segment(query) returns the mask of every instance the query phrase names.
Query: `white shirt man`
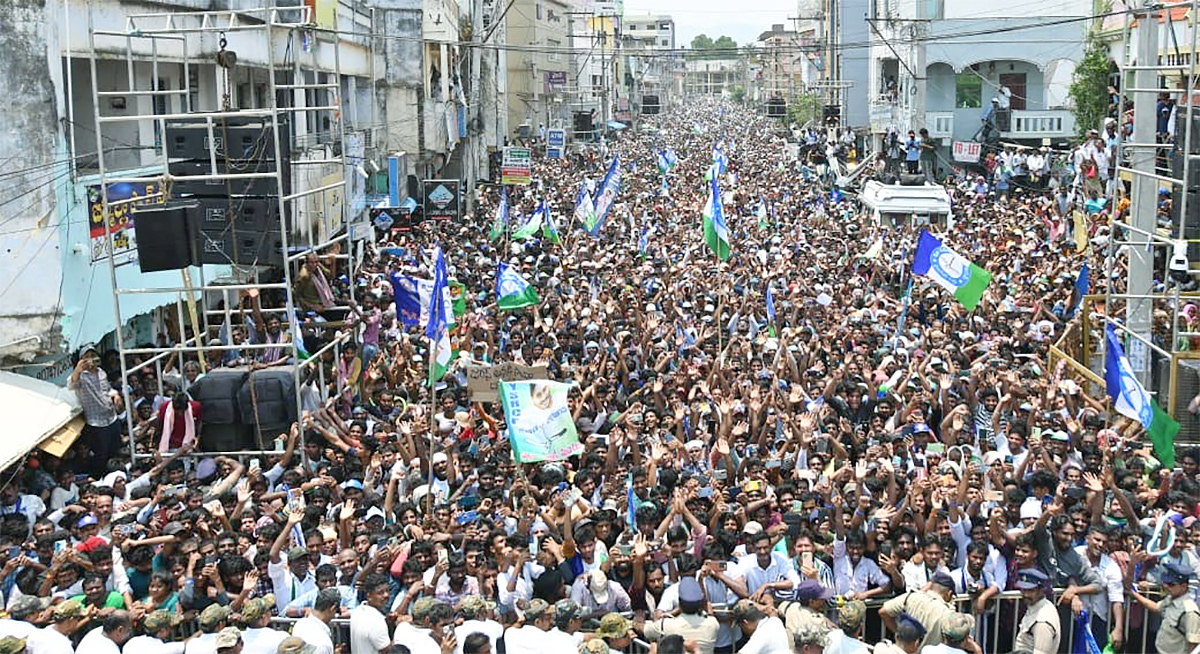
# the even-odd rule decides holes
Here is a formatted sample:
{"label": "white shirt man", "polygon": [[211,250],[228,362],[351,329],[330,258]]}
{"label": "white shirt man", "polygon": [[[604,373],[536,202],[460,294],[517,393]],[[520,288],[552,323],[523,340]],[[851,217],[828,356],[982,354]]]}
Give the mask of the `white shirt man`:
{"label": "white shirt man", "polygon": [[378,654],[382,650],[387,649],[391,642],[385,617],[374,607],[366,603],[362,603],[350,612],[350,635],[351,654]]}
{"label": "white shirt man", "polygon": [[76,654],[71,639],[64,635],[56,629],[54,625],[50,625],[39,632],[36,638],[36,654]]}
{"label": "white shirt man", "polygon": [[441,654],[441,649],[438,643],[434,641],[428,628],[418,627],[409,622],[401,622],[397,624],[393,644],[406,646],[411,654]]}
{"label": "white shirt man", "polygon": [[326,623],[314,616],[309,615],[297,620],[292,629],[292,635],[302,639],[308,644],[315,648],[313,654],[334,654],[334,648],[331,637],[331,629]]}
{"label": "white shirt man", "polygon": [[842,596],[851,593],[861,594],[873,587],[887,587],[890,583],[890,577],[880,569],[875,562],[864,556],[860,558],[857,564],[853,563],[847,551],[846,540],[835,538],[833,552],[833,569],[835,580],[835,591]]}
{"label": "white shirt man", "polygon": [[770,564],[765,568],[760,566],[757,554],[750,554],[740,559],[737,564],[737,571],[732,575],[744,578],[749,593],[754,594],[758,589],[767,584],[784,581],[790,582],[790,589],[777,591],[774,595],[784,597],[790,597],[790,592],[800,584],[801,580],[795,568],[785,556],[773,550],[770,554]]}
{"label": "white shirt man", "polygon": [[466,637],[474,633],[482,633],[488,636],[491,643],[491,651],[494,653],[498,652],[497,643],[503,638],[504,628],[501,624],[493,620],[487,619],[482,620],[476,619],[470,619],[455,627],[456,648],[454,654],[463,654],[462,648]]}
{"label": "white shirt man", "polygon": [[739,650],[739,654],[792,654],[791,639],[783,622],[777,617],[765,617],[759,621],[754,632],[744,646]]}
{"label": "white shirt man", "polygon": [[86,634],[80,642],[76,652],[85,652],[88,654],[121,654],[121,647],[109,638],[102,627],[96,627]]}

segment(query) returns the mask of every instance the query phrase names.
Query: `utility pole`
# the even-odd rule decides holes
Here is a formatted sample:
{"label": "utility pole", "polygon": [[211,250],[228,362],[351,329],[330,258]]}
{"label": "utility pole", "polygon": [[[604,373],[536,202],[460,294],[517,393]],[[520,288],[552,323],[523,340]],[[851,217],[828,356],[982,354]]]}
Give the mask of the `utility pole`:
{"label": "utility pole", "polygon": [[482,0],[472,0],[472,30],[471,39],[474,46],[471,52],[471,75],[473,79],[471,91],[467,101],[473,103],[468,108],[467,134],[464,144],[464,153],[466,157],[465,174],[465,209],[468,214],[474,211],[476,188],[478,178],[480,143],[483,133],[481,108],[483,104],[483,93],[485,81],[481,71],[482,59],[482,20],[483,4]]}
{"label": "utility pole", "polygon": [[[1156,98],[1154,92],[1142,91],[1133,94],[1134,122],[1131,141],[1139,146],[1130,149],[1130,167],[1139,173],[1133,179],[1131,213],[1132,226],[1142,233],[1130,236],[1136,240],[1151,239],[1156,230],[1157,188],[1155,150],[1147,145],[1155,143]],[[1151,294],[1153,286],[1153,252],[1143,247],[1128,247],[1128,276],[1126,312],[1126,325],[1129,330],[1140,338],[1130,339],[1127,350],[1129,361],[1134,373],[1145,387],[1150,387],[1149,354],[1145,343],[1151,340],[1152,315],[1153,303],[1151,298],[1135,296]],[[1137,33],[1137,68],[1134,74],[1134,87],[1140,90],[1157,88],[1159,71],[1151,63],[1157,61],[1158,47],[1158,23],[1155,15],[1158,9],[1139,10]]]}

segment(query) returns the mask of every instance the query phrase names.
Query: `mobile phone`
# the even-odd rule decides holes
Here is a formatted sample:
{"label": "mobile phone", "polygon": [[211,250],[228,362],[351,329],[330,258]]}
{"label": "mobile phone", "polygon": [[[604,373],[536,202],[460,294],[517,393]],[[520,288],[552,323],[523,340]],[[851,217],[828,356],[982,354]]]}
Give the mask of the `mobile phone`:
{"label": "mobile phone", "polygon": [[793,500],[791,507],[791,512],[796,513],[802,513],[803,509],[803,502],[800,500]]}
{"label": "mobile phone", "polygon": [[529,548],[530,554],[535,557],[539,554],[539,542],[536,536],[532,536],[530,539]]}
{"label": "mobile phone", "polygon": [[728,567],[728,561],[716,561],[716,567],[720,570],[725,571]]}
{"label": "mobile phone", "polygon": [[762,482],[757,480],[746,481],[743,487],[743,491],[748,493],[751,492],[760,491],[762,488]]}
{"label": "mobile phone", "polygon": [[460,497],[457,503],[460,509],[468,510],[473,509],[479,504],[479,497],[472,495]]}
{"label": "mobile phone", "polygon": [[21,550],[19,546],[12,546],[9,548],[8,559],[14,559],[20,556]]}
{"label": "mobile phone", "polygon": [[710,499],[713,495],[713,489],[709,487],[705,487],[700,489],[697,494],[697,497],[703,499]]}
{"label": "mobile phone", "polygon": [[459,515],[456,520],[457,524],[461,526],[462,525],[471,524],[477,521],[479,516],[477,511],[473,510],[469,510]]}
{"label": "mobile phone", "polygon": [[814,556],[812,552],[805,552],[801,554],[802,566],[810,568],[814,567]]}
{"label": "mobile phone", "polygon": [[714,468],[712,472],[712,479],[719,481],[726,481],[728,476],[728,471],[724,468]]}
{"label": "mobile phone", "polygon": [[56,555],[64,551],[67,547],[67,540],[59,540],[55,541],[54,548],[54,552]]}
{"label": "mobile phone", "polygon": [[249,462],[249,469],[252,470],[261,469],[261,461],[257,458],[252,458]]}
{"label": "mobile phone", "polygon": [[437,559],[439,564],[448,563],[448,551],[444,548],[438,551]]}
{"label": "mobile phone", "polygon": [[946,449],[944,443],[929,443],[926,447],[926,454],[945,454]]}
{"label": "mobile phone", "polygon": [[627,557],[632,555],[632,546],[628,544],[618,544],[615,548],[617,555]]}

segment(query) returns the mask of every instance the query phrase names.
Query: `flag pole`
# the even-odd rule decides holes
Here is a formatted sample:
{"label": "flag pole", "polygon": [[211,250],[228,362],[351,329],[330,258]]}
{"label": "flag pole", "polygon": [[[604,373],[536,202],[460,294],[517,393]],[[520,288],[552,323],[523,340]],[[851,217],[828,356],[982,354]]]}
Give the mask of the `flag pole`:
{"label": "flag pole", "polygon": [[437,343],[430,339],[427,376],[430,386],[429,448],[428,492],[426,494],[426,515],[430,515],[432,511],[433,500],[434,464],[437,431],[436,426],[436,404],[437,390],[434,378],[434,368],[436,361],[436,353]]}

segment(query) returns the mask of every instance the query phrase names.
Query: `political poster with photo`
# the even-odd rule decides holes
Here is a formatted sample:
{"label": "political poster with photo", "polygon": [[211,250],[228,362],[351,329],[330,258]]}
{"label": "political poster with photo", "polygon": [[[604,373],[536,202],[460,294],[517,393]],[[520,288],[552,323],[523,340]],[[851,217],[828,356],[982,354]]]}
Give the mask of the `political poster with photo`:
{"label": "political poster with photo", "polygon": [[583,451],[568,403],[569,384],[545,380],[500,382],[500,394],[509,438],[516,460],[521,463],[564,460]]}

